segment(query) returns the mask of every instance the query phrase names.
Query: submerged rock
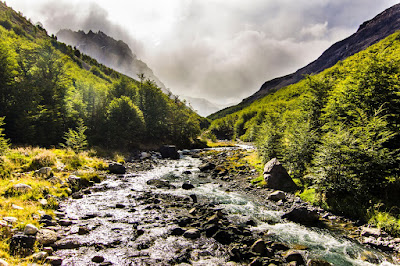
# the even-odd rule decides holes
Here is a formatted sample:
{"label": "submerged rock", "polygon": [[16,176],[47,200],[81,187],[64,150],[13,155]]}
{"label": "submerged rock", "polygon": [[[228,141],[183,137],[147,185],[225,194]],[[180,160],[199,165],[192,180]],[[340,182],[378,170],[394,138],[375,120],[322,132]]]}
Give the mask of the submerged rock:
{"label": "submerged rock", "polygon": [[275,158],[274,158],[265,164],[264,171],[264,179],[267,184],[267,187],[270,188],[278,190],[282,190],[288,192],[294,191],[294,190],[298,189],[297,185],[293,182],[292,178],[289,175],[286,170],[280,162]]}

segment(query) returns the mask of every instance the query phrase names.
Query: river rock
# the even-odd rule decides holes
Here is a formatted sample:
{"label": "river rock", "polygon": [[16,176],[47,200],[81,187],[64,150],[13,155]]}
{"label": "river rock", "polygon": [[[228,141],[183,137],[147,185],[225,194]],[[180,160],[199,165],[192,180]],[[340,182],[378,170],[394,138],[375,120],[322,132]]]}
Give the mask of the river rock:
{"label": "river rock", "polygon": [[182,228],[178,227],[176,227],[172,229],[170,234],[174,236],[179,236],[184,234],[185,232]]}
{"label": "river rock", "polygon": [[278,191],[280,190],[276,191],[272,193],[268,196],[268,199],[275,201],[285,200],[286,198],[286,194],[282,191]]}
{"label": "river rock", "polygon": [[53,252],[54,251],[52,247],[43,247],[43,251],[47,253],[49,254],[47,255],[51,255]]}
{"label": "river rock", "polygon": [[370,236],[377,237],[381,236],[381,230],[379,228],[367,227],[362,227],[361,236],[368,237]]}
{"label": "river rock", "polygon": [[204,172],[212,170],[216,167],[216,165],[210,162],[206,162],[208,163],[205,163],[199,166],[200,171],[203,172]]}
{"label": "river rock", "polygon": [[103,260],[105,260],[103,256],[99,255],[97,255],[93,257],[92,260],[92,261],[96,263],[101,263],[105,261]]}
{"label": "river rock", "polygon": [[66,238],[55,242],[56,243],[52,244],[52,247],[56,249],[75,249],[80,247],[83,245],[76,239],[70,239]]}
{"label": "river rock", "polygon": [[27,224],[24,229],[24,234],[29,235],[34,235],[38,232],[38,228],[35,226],[31,224]]}
{"label": "river rock", "polygon": [[306,264],[302,254],[300,252],[293,250],[292,251],[288,251],[284,256],[284,258],[286,261],[287,262],[296,262],[296,265],[304,265]]}
{"label": "river rock", "polygon": [[265,164],[264,171],[264,179],[267,184],[267,187],[270,188],[283,191],[290,192],[298,189],[297,185],[293,182],[292,178],[289,175],[286,170],[280,162],[275,157]]}
{"label": "river rock", "polygon": [[266,251],[266,245],[264,241],[265,240],[259,239],[251,246],[250,250],[255,253],[260,255],[264,255]]}
{"label": "river rock", "polygon": [[187,181],[182,184],[182,189],[189,190],[194,188],[194,185],[189,182],[191,181]]}
{"label": "river rock", "polygon": [[109,165],[109,169],[108,169],[111,174],[125,174],[126,172],[126,167],[119,163],[112,163],[110,164]]}
{"label": "river rock", "polygon": [[0,260],[0,266],[9,266],[9,265],[5,260],[1,259]]}
{"label": "river rock", "polygon": [[46,252],[42,251],[43,252],[39,252],[35,253],[28,258],[32,260],[34,260],[32,261],[38,262],[43,260],[50,255]]}
{"label": "river rock", "polygon": [[50,245],[56,242],[58,238],[58,234],[54,231],[47,229],[41,229],[37,232],[36,236],[37,242],[43,245]]}
{"label": "river rock", "polygon": [[302,207],[295,207],[288,212],[283,215],[282,217],[294,222],[306,225],[312,225],[318,222],[319,220],[319,216],[316,210],[301,206]]}
{"label": "river rock", "polygon": [[179,159],[180,157],[180,156],[176,148],[176,146],[172,145],[165,145],[160,148],[160,151],[162,158]]}
{"label": "river rock", "polygon": [[26,193],[32,190],[32,187],[26,184],[20,183],[21,184],[17,184],[13,185],[13,189],[16,191],[24,193]]}
{"label": "river rock", "polygon": [[169,181],[160,179],[151,179],[146,182],[147,185],[155,186],[157,188],[175,188],[175,186],[171,184],[170,183]]}
{"label": "river rock", "polygon": [[57,266],[62,265],[62,258],[55,256],[50,256],[46,258],[45,262],[53,266]]}
{"label": "river rock", "polygon": [[10,246],[10,253],[13,255],[20,255],[24,256],[28,255],[32,253],[34,244],[36,239],[34,236],[22,234],[16,234],[11,238],[9,248]]}
{"label": "river rock", "polygon": [[194,239],[199,238],[200,236],[200,231],[197,229],[190,229],[186,231],[185,232],[183,235],[185,238]]}
{"label": "river rock", "polygon": [[309,261],[308,259],[307,266],[331,266],[332,264],[324,260],[316,259],[310,259]]}

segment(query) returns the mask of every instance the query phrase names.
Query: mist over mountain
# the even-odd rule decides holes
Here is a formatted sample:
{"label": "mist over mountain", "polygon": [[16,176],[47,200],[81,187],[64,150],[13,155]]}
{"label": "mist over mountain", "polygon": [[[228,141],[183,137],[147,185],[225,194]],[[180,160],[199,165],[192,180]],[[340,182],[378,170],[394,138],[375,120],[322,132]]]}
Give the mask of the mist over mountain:
{"label": "mist over mountain", "polygon": [[137,79],[137,75],[143,73],[147,79],[153,80],[164,92],[168,93],[169,91],[163,83],[158,79],[150,68],[134,54],[128,45],[124,42],[120,40],[116,40],[101,31],[96,32],[90,31],[86,33],[83,31],[74,31],[67,29],[61,29],[56,35],[59,40],[72,46],[75,47],[85,54],[89,55],[97,60],[101,63],[122,73],[133,78]]}
{"label": "mist over mountain", "polygon": [[251,102],[261,98],[274,89],[279,89],[283,87],[297,82],[304,78],[304,75],[311,74],[316,74],[334,65],[339,61],[344,59],[363,50],[392,34],[400,29],[400,4],[397,4],[381,13],[372,19],[364,22],[355,33],[345,39],[334,44],[328,49],[316,60],[304,67],[291,74],[268,81],[263,84],[259,91],[247,98],[243,100],[244,103]]}
{"label": "mist over mountain", "polygon": [[220,110],[229,106],[236,103],[231,103],[224,105],[214,103],[204,98],[200,98],[192,97],[184,95],[180,95],[180,98],[186,100],[189,105],[200,115],[205,117]]}
{"label": "mist over mountain", "polygon": [[253,102],[264,97],[270,93],[289,85],[294,84],[303,79],[306,75],[317,74],[334,65],[339,61],[343,60],[365,49],[392,34],[400,29],[400,4],[397,4],[379,14],[372,19],[361,24],[356,32],[347,38],[334,44],[324,52],[322,54],[319,58],[302,68],[291,74],[276,78],[265,82],[257,92],[246,98],[238,105],[229,107],[216,113],[211,115],[210,118],[214,119],[237,111],[249,105]]}

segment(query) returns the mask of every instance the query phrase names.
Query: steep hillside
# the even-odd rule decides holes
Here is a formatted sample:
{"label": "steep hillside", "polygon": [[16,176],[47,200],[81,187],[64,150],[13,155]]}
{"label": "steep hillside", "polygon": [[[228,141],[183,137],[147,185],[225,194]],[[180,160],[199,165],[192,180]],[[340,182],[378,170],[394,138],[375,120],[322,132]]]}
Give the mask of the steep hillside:
{"label": "steep hillside", "polygon": [[363,23],[355,33],[349,37],[333,45],[328,49],[316,60],[304,67],[291,74],[273,79],[264,83],[260,89],[260,90],[244,100],[237,106],[227,108],[210,116],[210,118],[215,119],[236,111],[247,106],[256,100],[261,98],[270,93],[284,87],[297,82],[304,78],[305,75],[318,73],[334,65],[339,61],[346,59],[348,57],[361,51],[392,34],[400,29],[400,4],[398,4],[381,13],[372,19]]}
{"label": "steep hillside", "polygon": [[400,206],[400,168],[400,33],[396,33],[320,73],[306,78],[299,82],[280,89],[254,102],[244,109],[213,121],[209,131],[219,138],[235,139],[239,138],[245,141],[253,141],[257,144],[259,153],[264,162],[277,157],[289,171],[292,176],[297,178],[306,191],[301,195],[315,203],[337,212],[346,214],[366,221],[368,220],[400,235],[400,218],[397,211]]}
{"label": "steep hillside", "polygon": [[[5,3],[0,2],[0,117],[4,117],[6,137],[14,144],[35,145],[49,147],[65,142],[67,137],[78,137],[75,133],[85,134],[90,145],[116,149],[130,149],[138,147],[155,146],[165,143],[173,143],[180,146],[189,146],[199,133],[201,118],[175,97],[166,95],[151,81],[147,79],[135,80],[101,64],[96,60],[84,54],[79,50],[58,41],[55,36],[50,37],[40,25],[34,26],[20,14],[7,7]],[[128,58],[134,58],[125,45],[119,42],[117,51]],[[101,35],[105,40],[112,41]]]}
{"label": "steep hillside", "polygon": [[86,33],[82,31],[74,31],[66,29],[62,29],[56,35],[58,40],[78,49],[82,52],[94,58],[101,63],[122,73],[132,78],[136,79],[138,74],[144,74],[146,78],[155,81],[157,85],[165,92],[168,93],[168,91],[163,83],[156,77],[151,69],[142,61],[138,59],[127,44],[120,40],[116,40],[100,31],[96,33],[90,31]]}

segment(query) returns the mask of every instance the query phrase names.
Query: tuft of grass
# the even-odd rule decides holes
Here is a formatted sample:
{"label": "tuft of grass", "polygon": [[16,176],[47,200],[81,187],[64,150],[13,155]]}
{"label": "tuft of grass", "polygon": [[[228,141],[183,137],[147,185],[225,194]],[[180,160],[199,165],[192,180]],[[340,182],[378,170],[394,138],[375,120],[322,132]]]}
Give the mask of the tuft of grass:
{"label": "tuft of grass", "polygon": [[32,159],[30,163],[29,168],[31,170],[37,170],[43,167],[52,167],[56,165],[57,159],[56,155],[51,151],[49,150],[42,149],[38,151],[38,153]]}

